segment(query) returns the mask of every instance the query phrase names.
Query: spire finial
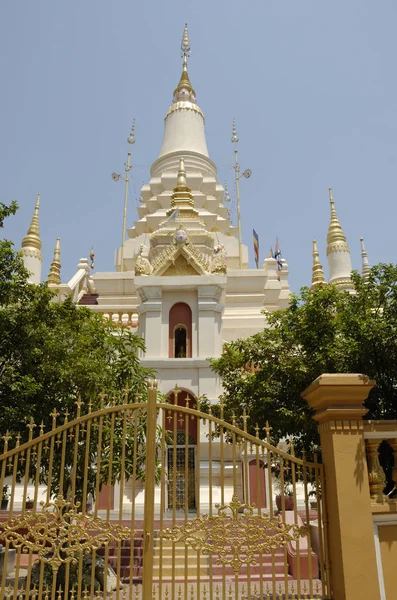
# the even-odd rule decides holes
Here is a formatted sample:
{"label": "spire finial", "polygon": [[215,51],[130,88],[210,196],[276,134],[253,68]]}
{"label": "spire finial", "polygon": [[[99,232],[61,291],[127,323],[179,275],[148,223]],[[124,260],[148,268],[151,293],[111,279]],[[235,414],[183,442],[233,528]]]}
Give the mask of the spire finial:
{"label": "spire finial", "polygon": [[328,246],[334,242],[346,242],[346,237],[339,222],[335,208],[334,200],[333,199],[332,188],[329,188],[329,196],[331,211],[331,218],[327,238],[327,242]]}
{"label": "spire finial", "polygon": [[182,38],[181,47],[181,55],[183,59],[183,68],[186,72],[187,70],[187,58],[190,57],[190,51],[191,49],[189,36],[188,31],[187,23],[185,23],[185,25]]}
{"label": "spire finial", "polygon": [[133,119],[132,128],[131,126],[131,131],[127,139],[127,142],[131,145],[135,143],[135,119]]}
{"label": "spire finial", "polygon": [[195,103],[196,99],[195,93],[190,82],[187,69],[187,60],[190,55],[190,41],[187,26],[187,24],[185,24],[181,45],[181,55],[183,58],[183,69],[181,77],[177,87],[174,92],[173,102],[175,103],[179,101],[189,101]]}
{"label": "spire finial", "polygon": [[27,233],[22,242],[22,247],[33,247],[39,250],[41,249],[41,243],[39,227],[39,220],[40,198],[40,192],[37,196],[37,198],[33,216]]}
{"label": "spire finial", "polygon": [[361,250],[362,264],[362,276],[366,279],[369,275],[371,270],[368,259],[366,249],[365,251],[364,241],[363,237],[360,237]]}
{"label": "spire finial", "polygon": [[239,140],[236,129],[236,124],[235,119],[233,119],[232,130],[232,137],[231,139],[232,143],[237,144]]}
{"label": "spire finial", "polygon": [[60,285],[61,283],[60,271],[61,267],[60,258],[60,239],[58,236],[56,243],[54,251],[53,260],[51,264],[47,280],[48,284],[56,285]]}
{"label": "spire finial", "polygon": [[325,277],[324,273],[323,268],[320,262],[318,249],[316,240],[313,240],[313,250],[312,254],[313,258],[312,275],[312,283],[311,290],[320,285],[325,284]]}

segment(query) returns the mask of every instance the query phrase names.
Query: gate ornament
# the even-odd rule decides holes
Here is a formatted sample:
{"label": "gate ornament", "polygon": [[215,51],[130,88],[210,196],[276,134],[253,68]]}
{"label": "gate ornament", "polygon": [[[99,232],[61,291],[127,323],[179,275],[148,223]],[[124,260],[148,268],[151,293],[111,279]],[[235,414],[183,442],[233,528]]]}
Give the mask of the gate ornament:
{"label": "gate ornament", "polygon": [[107,545],[112,541],[116,542],[134,537],[134,531],[129,528],[113,524],[100,518],[77,512],[80,504],[65,500],[62,494],[59,494],[53,502],[41,502],[42,512],[28,511],[1,524],[0,538],[1,542],[9,541],[12,547],[25,553],[30,551],[38,555],[40,560],[50,565],[55,573],[63,563],[77,563],[76,554],[89,554],[93,551]]}
{"label": "gate ornament", "polygon": [[277,517],[270,517],[254,514],[255,505],[241,504],[235,492],[229,505],[216,505],[218,514],[213,516],[205,514],[182,525],[160,531],[158,536],[173,542],[181,542],[206,555],[211,553],[219,555],[215,563],[219,564],[230,565],[236,575],[237,575],[242,565],[255,565],[259,554],[268,554],[273,550],[285,545],[289,542],[296,541],[301,537],[307,536],[308,532],[307,528],[281,522]]}

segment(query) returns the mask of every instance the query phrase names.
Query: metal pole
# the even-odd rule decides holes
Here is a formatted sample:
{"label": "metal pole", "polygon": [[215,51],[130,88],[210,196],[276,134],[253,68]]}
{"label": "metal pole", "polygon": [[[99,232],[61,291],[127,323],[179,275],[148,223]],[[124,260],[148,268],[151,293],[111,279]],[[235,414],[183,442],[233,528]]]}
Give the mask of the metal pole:
{"label": "metal pole", "polygon": [[238,231],[239,255],[239,268],[242,269],[242,244],[241,221],[240,206],[239,183],[239,172],[238,155],[238,151],[236,145],[234,150],[235,160],[235,177],[236,197],[237,209]]}
{"label": "metal pole", "polygon": [[144,514],[144,539],[143,562],[143,581],[142,600],[150,600],[152,596],[153,564],[154,536],[154,507],[156,455],[156,444],[157,396],[157,381],[149,382],[148,391],[147,416],[146,443],[146,458],[145,481]]}
{"label": "metal pole", "polygon": [[130,160],[131,154],[129,151],[127,157],[127,161],[125,164],[125,189],[124,206],[123,223],[122,234],[121,257],[121,264],[120,269],[123,273],[124,269],[124,251],[126,232],[127,205],[128,201],[129,176],[129,172],[131,168]]}

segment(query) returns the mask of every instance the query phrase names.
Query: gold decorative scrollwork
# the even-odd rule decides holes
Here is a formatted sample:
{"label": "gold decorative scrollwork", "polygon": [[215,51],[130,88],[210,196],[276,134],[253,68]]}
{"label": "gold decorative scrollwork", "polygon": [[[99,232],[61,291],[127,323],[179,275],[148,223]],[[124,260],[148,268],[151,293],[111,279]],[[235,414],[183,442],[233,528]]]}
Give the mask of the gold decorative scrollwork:
{"label": "gold decorative scrollwork", "polygon": [[134,531],[128,528],[113,524],[98,517],[78,512],[79,504],[64,500],[63,494],[59,494],[53,502],[41,502],[42,512],[28,511],[0,525],[0,543],[8,541],[13,548],[18,549],[25,553],[29,551],[38,555],[39,559],[51,566],[55,573],[63,563],[76,563],[78,554],[88,554],[113,541],[120,541],[134,536]]}
{"label": "gold decorative scrollwork", "polygon": [[242,504],[235,493],[228,505],[216,505],[218,515],[210,516],[205,514],[183,525],[165,529],[159,532],[159,537],[177,542],[182,542],[186,545],[207,555],[211,553],[219,555],[215,563],[230,565],[237,576],[242,565],[255,565],[259,554],[267,554],[291,541],[297,541],[299,537],[305,537],[308,533],[307,528],[281,522],[277,517],[269,517],[265,515],[254,514],[255,505]]}

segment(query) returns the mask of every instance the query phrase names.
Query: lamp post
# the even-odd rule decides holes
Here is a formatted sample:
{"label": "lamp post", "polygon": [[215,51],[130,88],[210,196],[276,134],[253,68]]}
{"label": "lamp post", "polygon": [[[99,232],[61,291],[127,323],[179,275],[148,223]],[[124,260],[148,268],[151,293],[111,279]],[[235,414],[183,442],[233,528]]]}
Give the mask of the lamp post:
{"label": "lamp post", "polygon": [[[128,152],[127,157],[127,161],[124,163],[125,167],[125,177],[118,173],[112,173],[112,179],[115,181],[119,181],[120,177],[125,183],[124,207],[123,216],[122,237],[121,254],[121,258],[120,271],[124,271],[124,252],[126,232],[127,208],[128,199],[129,179],[129,171],[131,170],[132,166],[130,162],[131,154],[132,153]],[[134,133],[135,125],[135,121],[134,119],[132,126],[130,134],[127,139],[127,142],[131,145],[135,143],[135,137]]]}
{"label": "lamp post", "polygon": [[238,161],[238,153],[237,144],[239,140],[238,136],[237,136],[235,120],[233,119],[232,137],[231,140],[234,145],[235,167],[234,165],[235,175],[235,180],[236,198],[237,210],[238,232],[239,254],[239,268],[242,269],[242,240],[241,223],[240,204],[239,183],[239,179],[244,176],[245,178],[249,178],[253,172],[249,169],[247,169],[240,174],[240,169]]}

